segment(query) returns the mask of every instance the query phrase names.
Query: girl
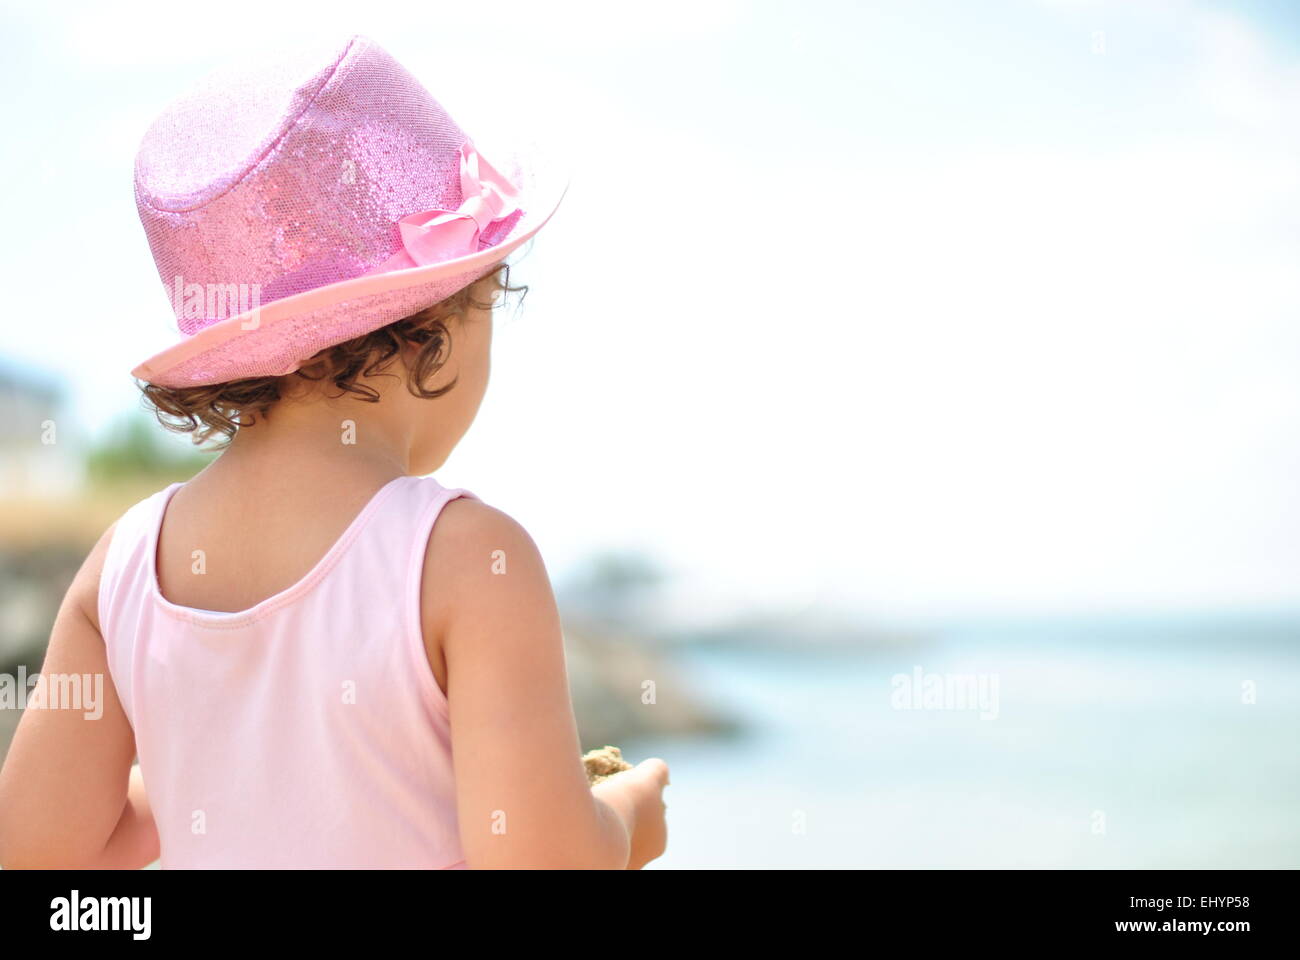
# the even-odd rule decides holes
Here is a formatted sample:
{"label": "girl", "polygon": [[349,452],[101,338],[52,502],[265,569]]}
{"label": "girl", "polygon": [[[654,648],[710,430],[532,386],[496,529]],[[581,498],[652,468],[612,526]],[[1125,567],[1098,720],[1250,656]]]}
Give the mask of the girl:
{"label": "girl", "polygon": [[[539,551],[519,524],[466,492],[428,480],[468,430],[486,388],[493,305],[510,287],[505,257],[544,225],[564,192],[536,153],[481,153],[427,92],[378,45],[357,36],[338,48],[217,75],[154,122],[137,155],[135,186],[141,218],[184,339],[136,368],[146,398],[168,426],[227,443],[221,456],[188,483],[174,485],[132,507],[94,547],[65,597],[51,637],[36,708],[26,710],[0,776],[0,867],[16,867],[239,867],[638,868],[664,851],[666,765],[656,758],[589,789],[567,688],[559,618]],[[93,711],[67,694],[102,677],[103,702]]]}

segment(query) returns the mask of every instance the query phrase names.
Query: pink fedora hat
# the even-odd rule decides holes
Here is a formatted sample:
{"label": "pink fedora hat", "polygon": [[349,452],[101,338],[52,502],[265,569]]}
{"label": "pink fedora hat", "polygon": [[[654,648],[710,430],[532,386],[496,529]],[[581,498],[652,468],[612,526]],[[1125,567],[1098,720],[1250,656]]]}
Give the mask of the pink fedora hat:
{"label": "pink fedora hat", "polygon": [[330,51],[296,55],[268,65],[219,73],[166,109],[144,136],[134,167],[137,206],[158,269],[184,339],[134,368],[136,378],[171,388],[291,373],[317,352],[415,313],[483,277],[549,220],[565,191],[565,178],[546,159],[546,151],[518,148],[482,153],[423,87],[385,51],[367,38],[355,37]]}

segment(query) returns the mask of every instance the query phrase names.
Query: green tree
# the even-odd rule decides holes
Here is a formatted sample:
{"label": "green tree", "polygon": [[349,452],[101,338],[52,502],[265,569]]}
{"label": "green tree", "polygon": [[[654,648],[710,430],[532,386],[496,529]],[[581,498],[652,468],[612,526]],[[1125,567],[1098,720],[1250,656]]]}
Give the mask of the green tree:
{"label": "green tree", "polygon": [[143,416],[132,416],[118,421],[108,430],[104,439],[90,450],[87,459],[87,473],[92,482],[116,483],[148,478],[152,480],[186,480],[212,460],[213,454],[186,448],[168,439]]}

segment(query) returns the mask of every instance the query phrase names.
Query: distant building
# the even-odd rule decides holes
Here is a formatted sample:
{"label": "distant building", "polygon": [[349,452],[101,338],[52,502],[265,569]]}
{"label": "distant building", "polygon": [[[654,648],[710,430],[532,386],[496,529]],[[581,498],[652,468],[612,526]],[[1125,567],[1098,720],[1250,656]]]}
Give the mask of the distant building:
{"label": "distant building", "polygon": [[77,490],[83,482],[84,469],[77,451],[70,418],[64,414],[62,393],[52,381],[31,373],[18,371],[8,366],[0,366],[0,499],[61,496]]}

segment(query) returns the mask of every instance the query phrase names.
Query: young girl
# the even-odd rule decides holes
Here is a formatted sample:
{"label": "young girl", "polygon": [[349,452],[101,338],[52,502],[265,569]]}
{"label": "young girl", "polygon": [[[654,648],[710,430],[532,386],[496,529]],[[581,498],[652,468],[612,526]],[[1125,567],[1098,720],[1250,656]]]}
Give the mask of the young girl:
{"label": "young girl", "polygon": [[[42,671],[46,702],[25,712],[0,776],[0,867],[167,867],[638,868],[664,851],[666,765],[657,758],[588,788],[566,679],[559,618],[539,551],[518,523],[467,493],[429,480],[469,428],[486,388],[493,305],[510,288],[504,258],[545,224],[564,191],[536,154],[482,153],[411,76],[374,43],[357,37],[338,48],[218,75],[167,110],[146,135],[136,162],[136,203],[185,339],[137,367],[146,398],[172,427],[230,442],[209,468],[131,507],[94,547],[64,599]],[[72,709],[53,692],[103,677],[101,709]]]}

